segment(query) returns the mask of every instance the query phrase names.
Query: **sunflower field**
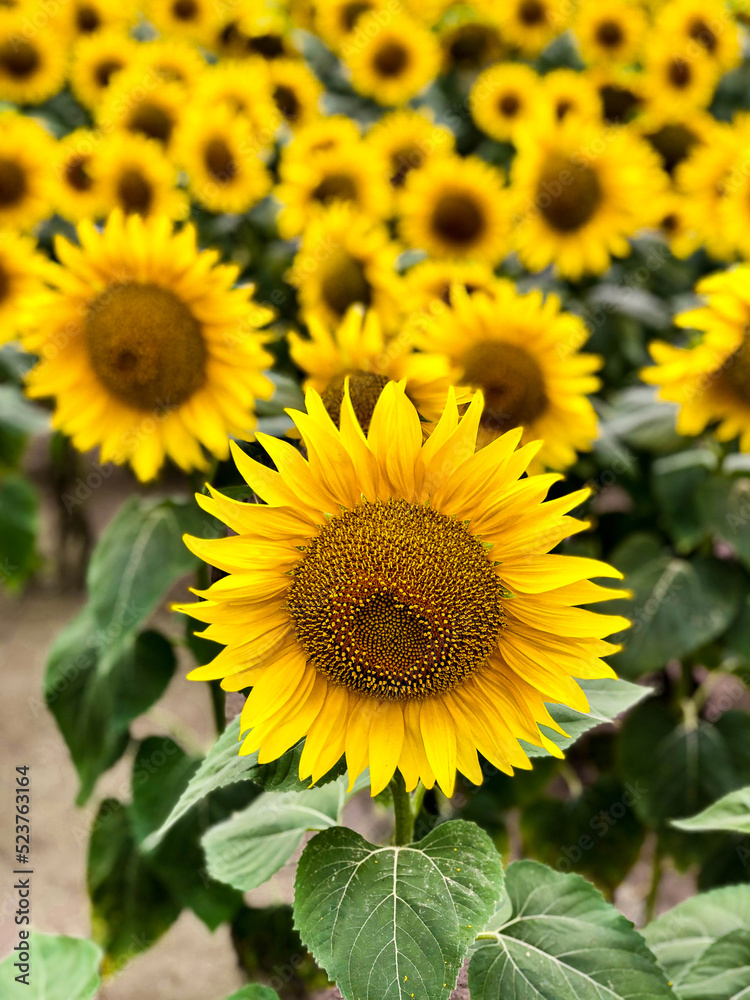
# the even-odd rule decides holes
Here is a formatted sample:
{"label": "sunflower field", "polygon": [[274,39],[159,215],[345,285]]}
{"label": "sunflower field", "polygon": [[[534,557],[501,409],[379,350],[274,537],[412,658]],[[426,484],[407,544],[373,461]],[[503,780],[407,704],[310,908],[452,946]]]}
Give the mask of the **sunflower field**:
{"label": "sunflower field", "polygon": [[750,997],[750,0],[0,0],[0,582],[3,630],[0,1000],[739,1000]]}

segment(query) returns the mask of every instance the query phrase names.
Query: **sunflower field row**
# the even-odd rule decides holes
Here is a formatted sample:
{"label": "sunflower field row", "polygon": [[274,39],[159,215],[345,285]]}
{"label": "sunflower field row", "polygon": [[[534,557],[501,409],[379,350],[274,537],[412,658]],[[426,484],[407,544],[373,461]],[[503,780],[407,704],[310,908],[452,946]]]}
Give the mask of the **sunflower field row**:
{"label": "sunflower field row", "polygon": [[[78,612],[51,644],[41,693],[26,704],[53,716],[78,784],[77,809],[96,804],[85,847],[90,928],[67,938],[42,911],[0,967],[0,996],[20,997],[28,984],[59,983],[59,1000],[142,1000],[120,976],[154,946],[169,956],[170,930],[186,910],[234,949],[239,988],[228,1000],[449,1000],[634,1000],[736,1000],[750,988],[750,148],[750,0],[0,0],[0,583],[12,622],[49,591],[79,589]],[[184,677],[203,683],[212,746],[162,702],[187,687]],[[35,856],[17,815],[15,866]],[[48,766],[29,735],[31,770]],[[102,527],[102,494],[118,499]],[[182,1000],[199,1000],[186,972]]]}

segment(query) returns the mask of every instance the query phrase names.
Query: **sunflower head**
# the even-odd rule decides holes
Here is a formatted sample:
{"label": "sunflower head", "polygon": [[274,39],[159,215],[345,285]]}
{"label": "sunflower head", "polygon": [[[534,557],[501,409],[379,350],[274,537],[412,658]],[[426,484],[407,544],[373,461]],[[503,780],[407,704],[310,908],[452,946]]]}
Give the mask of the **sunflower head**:
{"label": "sunflower head", "polygon": [[66,73],[69,33],[62,18],[58,15],[44,32],[34,28],[30,19],[22,9],[17,12],[0,12],[0,99],[22,105],[41,103],[62,89]]}
{"label": "sunflower head", "polygon": [[54,143],[50,136],[33,119],[8,111],[0,113],[0,228],[27,230],[49,214],[51,189],[53,181]]}
{"label": "sunflower head", "polygon": [[512,140],[517,131],[523,128],[533,114],[539,98],[539,79],[535,71],[526,65],[517,63],[499,63],[480,73],[471,91],[469,101],[472,117],[479,128],[492,138],[502,141]]}

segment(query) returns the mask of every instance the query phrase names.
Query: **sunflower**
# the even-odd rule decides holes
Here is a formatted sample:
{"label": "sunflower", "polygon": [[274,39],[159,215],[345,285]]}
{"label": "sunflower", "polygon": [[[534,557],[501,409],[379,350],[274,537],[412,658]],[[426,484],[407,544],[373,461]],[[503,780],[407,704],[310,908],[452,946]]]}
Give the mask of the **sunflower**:
{"label": "sunflower", "polygon": [[101,137],[92,131],[85,129],[78,129],[66,136],[55,145],[54,170],[55,179],[52,199],[54,208],[61,216],[75,223],[86,218],[98,218],[105,214],[104,207],[105,203],[100,184],[92,177],[91,167],[101,143]]}
{"label": "sunflower", "polygon": [[458,285],[451,290],[451,306],[436,302],[428,315],[416,317],[415,344],[441,368],[448,362],[451,382],[482,390],[485,403],[479,434],[481,445],[516,427],[523,427],[522,441],[543,440],[535,465],[564,470],[576,460],[576,451],[588,451],[596,434],[596,414],[586,395],[596,391],[601,383],[593,374],[603,364],[599,356],[579,352],[590,334],[581,318],[561,310],[559,297],[535,291],[520,295],[509,280],[497,279],[490,294],[479,291],[472,295]]}
{"label": "sunflower", "polygon": [[319,152],[304,163],[294,158],[290,161],[282,161],[281,181],[274,194],[284,207],[278,221],[279,232],[285,239],[299,235],[314,217],[336,202],[350,203],[358,212],[375,220],[382,220],[391,213],[392,199],[386,166],[362,141]]}
{"label": "sunflower", "polygon": [[659,11],[654,30],[666,38],[670,38],[682,46],[688,54],[698,51],[702,52],[725,73],[740,63],[742,56],[739,29],[734,19],[729,16],[723,0],[672,0]]}
{"label": "sunflower", "polygon": [[391,186],[398,189],[402,188],[410,171],[424,168],[427,162],[447,156],[454,151],[454,135],[448,128],[433,123],[428,112],[406,109],[387,113],[367,131],[365,142],[375,150],[377,156],[389,165],[389,177]]}
{"label": "sunflower", "polygon": [[50,191],[53,180],[54,144],[50,136],[32,119],[13,112],[0,112],[0,228],[28,230],[48,215],[50,210]]}
{"label": "sunflower", "polygon": [[587,77],[596,90],[600,98],[603,123],[611,125],[627,124],[643,111],[647,103],[647,90],[642,72],[618,66],[597,66],[587,72]]}
{"label": "sunflower", "polygon": [[124,29],[131,25],[137,18],[137,9],[133,0],[124,0],[124,2],[113,3],[109,0],[73,0],[69,8],[69,14],[72,29],[77,36],[86,36],[112,28]]}
{"label": "sunflower", "polygon": [[496,262],[506,253],[509,226],[506,195],[503,186],[503,176],[499,170],[475,157],[460,158],[453,156],[431,162],[423,169],[410,174],[402,192],[400,231],[404,240],[409,246],[423,248],[430,256]]}
{"label": "sunflower", "polygon": [[458,17],[449,19],[440,25],[439,40],[442,51],[442,72],[474,70],[500,60],[504,53],[504,47],[496,17],[491,15],[485,16],[478,10],[465,8],[458,12]]}
{"label": "sunflower", "polygon": [[648,22],[645,11],[637,2],[624,2],[620,0],[583,0],[575,15],[573,29],[583,60],[589,63],[605,63],[628,64],[637,61],[648,27]]}
{"label": "sunflower", "polygon": [[640,134],[644,137],[660,156],[664,170],[672,176],[681,163],[685,161],[698,146],[711,142],[716,130],[716,121],[710,114],[696,110],[682,116],[664,115],[655,108],[650,112],[640,116],[634,124]]}
{"label": "sunflower", "polygon": [[679,116],[693,113],[697,109],[706,108],[711,102],[720,73],[718,66],[701,49],[692,55],[687,53],[685,43],[652,35],[644,60],[643,85],[650,102],[662,113]]}
{"label": "sunflower", "polygon": [[538,271],[554,263],[562,275],[576,280],[584,273],[602,273],[609,265],[611,255],[623,256],[629,253],[628,237],[651,221],[652,200],[666,187],[666,178],[659,166],[657,155],[646,143],[625,130],[613,129],[603,133],[597,127],[575,120],[566,120],[554,132],[535,130],[526,136],[514,161],[511,174],[511,192],[517,217],[514,233],[515,246],[523,263],[531,270]]}
{"label": "sunflower", "polygon": [[576,118],[590,122],[601,121],[603,116],[602,101],[599,92],[592,82],[589,74],[565,68],[551,71],[538,79],[537,94],[534,112],[542,128],[556,127],[567,118]]}
{"label": "sunflower", "polygon": [[750,451],[750,278],[750,265],[743,264],[726,271],[710,275],[699,282],[695,291],[707,300],[700,307],[678,315],[674,321],[679,327],[700,332],[700,340],[691,347],[680,347],[660,341],[652,342],[649,348],[656,365],[643,370],[640,375],[647,383],[659,385],[659,398],[678,403],[677,431],[688,436],[701,434],[709,425],[716,425],[715,436],[723,442],[738,438],[741,451]]}
{"label": "sunflower", "polygon": [[254,58],[243,60],[226,60],[206,68],[192,89],[191,98],[195,108],[201,108],[209,119],[215,107],[224,106],[233,114],[243,116],[252,128],[258,148],[272,148],[282,117],[272,98],[272,91],[268,68],[262,60]]}
{"label": "sunflower", "polygon": [[261,434],[257,437],[281,471],[273,472],[233,447],[238,470],[270,506],[239,504],[214,491],[197,499],[204,508],[228,523],[239,534],[222,540],[184,539],[192,551],[229,574],[200,595],[207,600],[179,608],[210,626],[203,635],[226,646],[212,663],[189,674],[192,680],[220,679],[227,690],[253,687],[241,715],[242,755],[258,750],[261,763],[278,757],[304,737],[299,775],[319,780],[345,753],[350,783],[369,765],[372,795],[379,793],[399,768],[409,791],[420,781],[452,795],[457,769],[478,785],[483,777],[476,751],[504,772],[531,766],[519,738],[561,757],[561,750],[539,730],[541,724],[560,731],[544,704],[558,702],[586,712],[589,703],[573,678],[613,677],[602,657],[618,649],[601,638],[627,626],[627,620],[574,607],[620,595],[623,591],[592,584],[589,576],[620,576],[613,568],[589,559],[548,554],[555,543],[588,525],[565,514],[586,498],[586,490],[543,504],[553,476],[519,479],[535,448],[514,449],[519,435],[514,431],[473,455],[482,402],[478,396],[460,422],[455,400],[450,398],[435,432],[424,444],[418,414],[399,383],[389,382],[378,399],[366,438],[360,429],[347,392],[338,430],[314,389],[307,392],[307,414],[292,413],[307,446],[307,461],[292,445]]}
{"label": "sunflower", "polygon": [[170,145],[176,128],[185,110],[186,90],[177,82],[167,82],[155,71],[148,72],[136,64],[129,69],[118,74],[108,87],[101,103],[95,110],[97,124],[106,132],[116,129],[143,135],[162,143],[166,148]]}
{"label": "sunflower", "polygon": [[35,243],[32,239],[8,230],[4,231],[0,230],[0,343],[15,339],[30,321],[31,317],[27,309],[43,285],[43,280],[49,266],[47,258],[36,252]]}
{"label": "sunflower", "polygon": [[195,200],[210,211],[218,213],[244,213],[270,191],[271,180],[258,155],[259,150],[252,129],[246,120],[235,115],[224,106],[217,106],[207,115],[200,107],[185,117],[175,143],[175,158],[188,173],[190,191]]}
{"label": "sunflower", "polygon": [[361,19],[364,15],[386,9],[387,0],[318,0],[315,4],[315,30],[334,52],[339,52],[355,35]]}
{"label": "sunflower", "polygon": [[114,29],[82,37],[75,45],[71,62],[70,83],[76,97],[87,109],[92,110],[99,107],[109,86],[119,73],[132,67],[138,62],[140,46],[122,31]]}
{"label": "sunflower", "polygon": [[104,215],[117,207],[126,215],[135,214],[152,217],[161,216],[171,219],[184,219],[190,208],[185,193],[177,187],[177,174],[174,164],[165,154],[160,144],[139,134],[114,133],[102,141],[91,164],[90,171],[105,206]]}
{"label": "sunflower", "polygon": [[533,68],[521,63],[497,63],[479,74],[470,92],[469,105],[472,117],[478,128],[492,138],[501,141],[512,141],[517,132],[531,119],[539,96],[539,78]]}
{"label": "sunflower", "polygon": [[30,22],[23,12],[0,12],[0,100],[22,105],[39,104],[55,94],[62,88],[66,75],[69,40],[65,32],[60,30],[64,27],[58,18],[48,31],[41,31],[29,27]]}
{"label": "sunflower", "polygon": [[739,145],[737,129],[725,123],[716,121],[713,126],[709,141],[694,147],[689,155],[675,170],[675,186],[684,197],[684,208],[688,226],[697,232],[708,253],[718,260],[731,260],[734,255],[734,246],[722,227],[717,225],[717,219],[725,214],[722,208],[730,182],[736,178],[735,169],[739,159]]}
{"label": "sunflower", "polygon": [[354,89],[386,106],[400,106],[410,100],[428,85],[438,73],[440,64],[440,50],[434,35],[413,18],[394,14],[383,23],[374,13],[363,16],[358,23],[365,37],[360,45],[350,47],[346,59]]}
{"label": "sunflower", "polygon": [[221,5],[217,4],[212,0],[149,0],[146,13],[157,29],[164,35],[173,35],[184,38],[192,42],[208,46],[215,37],[220,20]]}
{"label": "sunflower", "polygon": [[490,266],[486,264],[457,260],[424,260],[409,269],[404,276],[404,314],[409,316],[432,308],[436,301],[450,305],[452,289],[456,286],[462,287],[469,295],[481,290],[489,295],[497,280]]}
{"label": "sunflower", "polygon": [[216,265],[217,251],[197,251],[195,231],[190,225],[175,234],[167,218],[125,217],[116,209],[101,232],[88,221],[78,225],[80,248],[58,237],[55,250],[63,266],[51,281],[56,288],[36,306],[36,329],[24,338],[25,347],[41,359],[28,376],[27,393],[33,397],[56,397],[53,426],[69,436],[81,452],[100,445],[101,461],[129,462],[141,480],[153,479],[168,455],[184,470],[206,467],[201,443],[219,458],[228,456],[228,434],[245,437],[254,425],[254,399],[270,395],[271,385],[260,372],[270,361],[256,328],[270,320],[270,312],[250,301],[251,288],[232,288],[238,272],[234,266]]}
{"label": "sunflower", "polygon": [[564,31],[568,26],[565,12],[570,8],[566,0],[509,0],[497,8],[500,19],[500,26],[503,39],[526,55],[531,56],[538,55],[554,37]]}
{"label": "sunflower", "polygon": [[741,115],[735,120],[734,137],[735,158],[722,180],[722,195],[717,201],[717,212],[713,219],[713,227],[721,231],[721,241],[725,244],[725,248],[739,254],[744,260],[750,256],[750,178],[746,166],[750,158],[750,115]]}
{"label": "sunflower", "polygon": [[323,87],[313,73],[301,61],[290,59],[278,59],[268,64],[269,81],[272,98],[276,107],[284,120],[291,128],[295,129],[308,124],[320,115],[319,107],[323,92]]}
{"label": "sunflower", "polygon": [[[295,51],[290,40],[286,17],[289,12],[283,12],[283,16],[273,14],[269,17],[263,16],[258,0],[234,0],[225,6],[229,17],[221,19],[210,47],[223,57],[238,59],[254,56],[267,60],[277,59],[293,55]],[[295,3],[295,11],[304,5],[301,3]]]}
{"label": "sunflower", "polygon": [[332,115],[321,117],[298,129],[291,136],[291,140],[283,149],[283,165],[295,162],[304,164],[317,155],[358,143],[362,136],[358,124],[346,115]]}
{"label": "sunflower", "polygon": [[701,242],[699,235],[693,226],[687,200],[685,196],[674,190],[669,190],[662,195],[658,202],[657,210],[655,214],[657,231],[667,244],[672,254],[677,258],[684,259],[693,254],[699,247]]}
{"label": "sunflower", "polygon": [[333,326],[342,319],[351,305],[358,303],[371,309],[387,332],[392,332],[401,316],[402,281],[395,271],[395,264],[400,248],[390,240],[385,227],[358,213],[349,205],[339,202],[311,220],[305,230],[300,247],[286,278],[298,291],[301,310],[306,321],[314,318]]}
{"label": "sunflower", "polygon": [[196,48],[184,40],[172,37],[167,39],[156,39],[137,46],[138,64],[168,82],[177,82],[191,91],[205,73],[207,64]]}

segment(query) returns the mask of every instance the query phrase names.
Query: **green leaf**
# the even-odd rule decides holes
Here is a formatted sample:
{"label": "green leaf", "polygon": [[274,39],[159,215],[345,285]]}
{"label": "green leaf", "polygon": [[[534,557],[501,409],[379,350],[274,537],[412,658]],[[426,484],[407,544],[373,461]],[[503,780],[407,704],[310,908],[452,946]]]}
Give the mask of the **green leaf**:
{"label": "green leaf", "polygon": [[243,811],[236,813],[228,820],[211,828],[202,841],[209,873],[215,878],[246,892],[261,885],[288,862],[301,843],[306,832],[324,830],[334,826],[339,821],[345,795],[345,789],[341,782],[300,792],[263,793]]}
{"label": "green leaf", "polygon": [[339,826],[317,835],[307,846],[299,862],[295,887],[295,922],[307,947],[348,1000],[398,1000],[406,995],[437,1000],[450,996],[469,945],[493,912],[502,891],[503,876],[500,858],[488,836],[475,825],[453,820],[439,826],[418,843],[405,847],[375,847],[351,830]]}
{"label": "green leaf", "polygon": [[31,969],[25,980],[17,981],[16,977],[24,975],[24,970],[16,965],[19,960],[19,952],[14,951],[0,962],[0,995],[7,997],[24,997],[30,1000],[93,1000],[100,986],[99,966],[102,958],[101,950],[92,941],[81,938],[43,934],[32,931],[28,940]]}
{"label": "green leaf", "polygon": [[[310,779],[303,781],[299,778],[299,764],[304,746],[304,740],[275,760],[257,767],[253,775],[253,781],[267,791],[303,791],[310,788]],[[334,780],[345,773],[346,769],[345,757],[342,757],[340,761],[325,775],[315,785],[320,787]]]}
{"label": "green leaf", "polygon": [[729,793],[697,815],[685,819],[672,821],[672,825],[681,829],[689,831],[729,831],[750,834],[750,786]]}
{"label": "green leaf", "polygon": [[[582,735],[596,726],[611,722],[649,695],[651,688],[617,679],[605,678],[578,682],[589,699],[590,711],[587,715],[563,705],[553,704],[546,706],[552,716],[568,734],[567,738],[545,726],[540,727],[546,735],[563,749],[567,749]],[[549,756],[548,752],[542,748],[520,741],[528,756],[535,757]]]}
{"label": "green leaf", "polygon": [[170,500],[150,501],[134,496],[125,502],[105,531],[93,552],[87,576],[90,609],[94,620],[102,628],[119,629],[122,636],[132,631],[155,610],[163,596],[173,583],[199,563],[182,542],[183,533],[214,537],[221,531],[215,520],[202,512],[195,502]]}
{"label": "green leaf", "polygon": [[90,608],[86,606],[59,636],[52,648],[45,677],[45,699],[66,741],[80,780],[78,803],[83,804],[88,799],[99,776],[119,759],[128,745],[130,722],[144,712],[161,696],[173,675],[176,663],[171,644],[158,633],[149,631],[122,639],[116,626],[113,631],[101,628],[93,621]]}
{"label": "green leaf", "polygon": [[737,615],[745,589],[743,574],[736,564],[702,554],[687,560],[673,556],[669,551],[656,552],[653,536],[640,533],[625,540],[612,555],[612,562],[626,574],[625,585],[635,593],[632,599],[609,602],[608,611],[628,617],[632,623],[630,629],[612,637],[612,642],[622,642],[625,648],[613,658],[612,664],[619,673],[634,679],[661,668],[671,659],[678,659],[693,652],[723,633]]}
{"label": "green leaf", "polygon": [[652,827],[663,827],[668,820],[692,815],[722,796],[750,782],[750,730],[745,713],[728,711],[713,724],[701,719],[686,725],[662,701],[652,700],[638,707],[625,720],[619,742],[619,763],[623,779],[644,789],[634,807],[643,820]]}
{"label": "green leaf", "polygon": [[38,495],[35,486],[21,475],[13,473],[2,477],[0,486],[0,585],[9,589],[15,589],[24,583],[36,568],[37,560],[35,543],[38,529]]}
{"label": "green leaf", "polygon": [[272,988],[259,984],[248,984],[225,999],[228,1000],[279,1000],[278,994]]}
{"label": "green leaf", "polygon": [[697,490],[709,480],[711,473],[719,466],[716,453],[707,449],[689,449],[658,459],[652,465],[652,486],[654,495],[659,504],[663,522],[678,552],[685,554],[694,550],[711,532],[697,497]]}
{"label": "green leaf", "polygon": [[704,511],[704,515],[716,535],[729,544],[746,567],[750,569],[750,478],[744,477],[740,478],[721,476],[714,476],[700,488],[698,495],[698,500]]}
{"label": "green leaf", "polygon": [[36,433],[41,433],[49,428],[49,416],[46,412],[30,402],[16,385],[8,383],[0,386],[0,468],[14,468],[18,466],[28,437]]}
{"label": "green leaf", "polygon": [[105,951],[105,971],[109,974],[120,968],[136,955],[148,949],[175,921],[182,908],[162,879],[156,874],[140,851],[134,837],[128,808],[116,799],[106,799],[101,805],[95,821],[89,846],[88,865],[88,888],[91,899],[93,938]]}
{"label": "green leaf", "polygon": [[277,988],[283,987],[285,994],[292,996],[311,995],[326,988],[328,981],[326,974],[316,965],[312,956],[303,946],[298,933],[293,924],[292,905],[278,905],[259,909],[244,906],[233,919],[231,925],[231,937],[233,946],[241,967],[251,981],[261,978]]}
{"label": "green leaf", "polygon": [[683,1000],[737,1000],[750,996],[750,930],[737,930],[719,939],[705,950],[698,961],[688,971],[678,990],[678,996]]}
{"label": "green leaf", "polygon": [[674,985],[676,992],[681,996],[682,983],[689,981],[691,971],[718,940],[738,931],[750,932],[750,884],[724,887],[694,896],[660,916],[643,930],[645,940]]}
{"label": "green leaf", "polygon": [[577,875],[559,873],[533,861],[520,861],[509,866],[506,875],[506,888],[512,904],[512,917],[484,944],[477,948],[470,961],[468,978],[471,1000],[580,1000],[666,1000],[674,996],[661,970],[630,922],[605,901],[594,887]]}

